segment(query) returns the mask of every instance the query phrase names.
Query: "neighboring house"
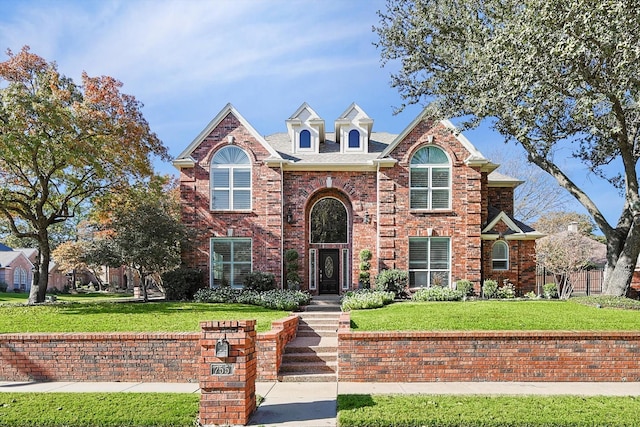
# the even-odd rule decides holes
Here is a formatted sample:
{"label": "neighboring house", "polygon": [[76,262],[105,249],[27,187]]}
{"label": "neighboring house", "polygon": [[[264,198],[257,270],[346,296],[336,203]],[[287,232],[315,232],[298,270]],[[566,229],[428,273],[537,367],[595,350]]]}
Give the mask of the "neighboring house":
{"label": "neighboring house", "polygon": [[0,245],[0,282],[4,282],[8,285],[7,290],[11,291],[26,292],[30,291],[33,278],[33,265],[23,251],[16,250],[4,245]]}
{"label": "neighboring house", "polygon": [[459,279],[471,280],[478,292],[484,279],[511,280],[521,294],[535,288],[535,240],[543,235],[513,218],[513,191],[522,182],[493,172],[499,166],[486,159],[449,121],[433,122],[423,112],[398,135],[373,131],[373,122],[358,105],[352,104],[335,121],[335,132],[326,132],[324,120],[305,102],[285,122],[287,131],[264,137],[229,103],[173,162],[180,171],[180,187],[183,223],[200,231],[199,245],[183,254],[184,264],[203,270],[210,286],[228,285],[241,288],[245,275],[252,271],[272,272],[281,286],[286,287],[283,252],[294,248],[299,254],[301,287],[313,293],[341,293],[358,287],[359,254],[364,248],[372,251],[371,276],[384,269],[408,269],[412,288],[440,285],[451,286]]}

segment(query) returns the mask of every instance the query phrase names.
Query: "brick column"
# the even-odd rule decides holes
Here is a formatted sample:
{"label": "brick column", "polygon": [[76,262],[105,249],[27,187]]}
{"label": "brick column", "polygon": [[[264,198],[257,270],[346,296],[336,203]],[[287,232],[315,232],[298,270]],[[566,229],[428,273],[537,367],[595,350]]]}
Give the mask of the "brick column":
{"label": "brick column", "polygon": [[[256,320],[244,321],[214,321],[201,323],[202,335],[200,340],[201,354],[201,366],[200,381],[201,395],[199,412],[201,426],[226,425],[246,425],[256,408],[255,387],[257,368],[257,360],[255,350],[256,333],[255,328]],[[225,339],[228,344],[228,356],[219,351],[217,356],[216,346],[223,349]]]}

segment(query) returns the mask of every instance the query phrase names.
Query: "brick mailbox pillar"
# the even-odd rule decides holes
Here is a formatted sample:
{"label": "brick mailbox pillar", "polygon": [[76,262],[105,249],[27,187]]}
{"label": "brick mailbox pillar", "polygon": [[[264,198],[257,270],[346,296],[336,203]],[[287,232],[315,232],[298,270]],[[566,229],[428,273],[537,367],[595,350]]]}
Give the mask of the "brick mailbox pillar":
{"label": "brick mailbox pillar", "polygon": [[200,324],[202,331],[200,342],[201,352],[201,363],[200,384],[201,394],[199,412],[201,426],[228,425],[246,425],[256,408],[255,385],[257,370],[257,360],[255,350],[256,333],[255,328],[256,320],[244,321],[218,321],[204,322]]}

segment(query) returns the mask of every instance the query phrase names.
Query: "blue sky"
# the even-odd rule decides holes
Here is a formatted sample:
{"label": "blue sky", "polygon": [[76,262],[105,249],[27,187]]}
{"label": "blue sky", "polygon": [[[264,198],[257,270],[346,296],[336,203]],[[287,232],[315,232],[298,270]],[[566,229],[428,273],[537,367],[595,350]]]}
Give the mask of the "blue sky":
{"label": "blue sky", "polygon": [[[354,101],[374,120],[374,131],[400,133],[420,112],[421,106],[412,106],[394,117],[393,109],[401,104],[401,97],[389,84],[394,64],[381,68],[380,53],[372,43],[377,39],[371,28],[378,23],[377,10],[384,9],[385,0],[184,0],[180,1],[108,0],[0,0],[0,49],[18,51],[24,45],[29,45],[34,53],[57,62],[60,71],[78,82],[83,69],[90,75],[110,75],[124,82],[123,92],[133,95],[145,105],[143,111],[152,128],[168,147],[173,156],[178,155],[229,101],[263,135],[286,131],[285,121],[303,102],[307,102],[325,119],[328,131],[332,131],[333,121]],[[622,198],[579,164],[568,160],[557,163],[571,170],[572,178],[583,186],[614,225],[622,205]],[[484,127],[464,133],[485,155],[508,149],[500,135]],[[164,173],[177,173],[170,164],[157,163],[157,169]],[[516,155],[523,155],[514,147],[508,150]],[[578,205],[573,209],[583,212]]]}

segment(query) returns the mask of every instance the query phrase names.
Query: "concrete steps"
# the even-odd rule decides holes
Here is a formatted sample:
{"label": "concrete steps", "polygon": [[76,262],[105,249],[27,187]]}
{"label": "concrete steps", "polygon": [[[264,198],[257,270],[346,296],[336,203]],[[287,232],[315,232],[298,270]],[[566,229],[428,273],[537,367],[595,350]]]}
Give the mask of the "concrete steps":
{"label": "concrete steps", "polygon": [[296,338],[287,345],[278,377],[279,381],[286,382],[335,382],[337,378],[337,331],[340,314],[339,300],[337,296],[328,297],[315,297],[311,305],[307,307],[306,311],[299,314],[299,322]]}

